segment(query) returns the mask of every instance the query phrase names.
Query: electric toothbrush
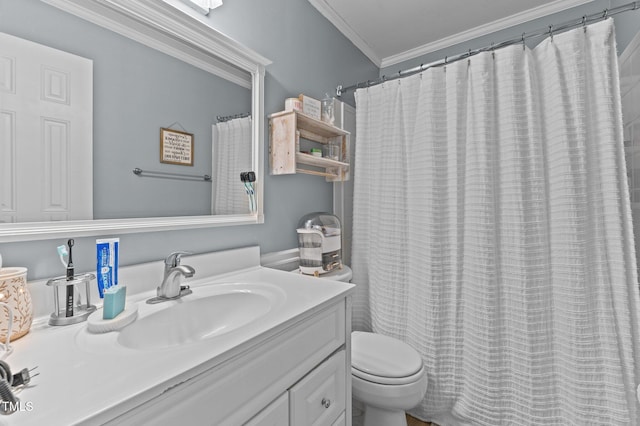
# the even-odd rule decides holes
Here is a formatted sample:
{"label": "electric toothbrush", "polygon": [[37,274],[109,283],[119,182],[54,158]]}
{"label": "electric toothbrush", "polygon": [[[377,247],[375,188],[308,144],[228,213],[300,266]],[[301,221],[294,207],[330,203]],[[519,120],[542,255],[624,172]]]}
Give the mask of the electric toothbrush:
{"label": "electric toothbrush", "polygon": [[[66,308],[65,317],[72,317],[74,314],[74,285],[66,285]],[[74,278],[74,267],[72,259],[72,248],[74,244],[74,240],[69,238],[68,243],[68,259],[66,273],[67,281],[72,281]]]}

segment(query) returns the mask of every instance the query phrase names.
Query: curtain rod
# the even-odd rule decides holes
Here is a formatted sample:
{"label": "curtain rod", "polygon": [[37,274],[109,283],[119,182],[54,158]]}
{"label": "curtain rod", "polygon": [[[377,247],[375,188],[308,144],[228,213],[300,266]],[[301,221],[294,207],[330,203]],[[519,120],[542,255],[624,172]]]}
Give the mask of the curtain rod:
{"label": "curtain rod", "polygon": [[218,116],[216,117],[218,122],[225,122],[233,119],[240,118],[250,117],[252,113],[248,112],[246,113],[242,113],[233,115],[225,116]]}
{"label": "curtain rod", "polygon": [[521,37],[511,39],[480,48],[476,49],[470,49],[468,52],[449,57],[408,69],[399,71],[391,76],[384,75],[379,79],[362,82],[345,87],[341,85],[337,86],[336,91],[336,96],[339,97],[345,92],[356,89],[374,86],[389,81],[412,75],[426,70],[430,68],[441,66],[464,59],[468,58],[482,52],[492,51],[499,48],[521,43],[524,45],[525,40],[533,38],[544,37],[548,36],[553,37],[554,33],[560,32],[586,25],[590,23],[596,22],[624,12],[637,10],[640,6],[640,2],[635,1],[630,3],[610,9],[605,9],[603,12],[590,15],[585,15],[577,21],[569,21],[556,25],[550,25],[547,30],[537,32],[529,34],[523,32]]}

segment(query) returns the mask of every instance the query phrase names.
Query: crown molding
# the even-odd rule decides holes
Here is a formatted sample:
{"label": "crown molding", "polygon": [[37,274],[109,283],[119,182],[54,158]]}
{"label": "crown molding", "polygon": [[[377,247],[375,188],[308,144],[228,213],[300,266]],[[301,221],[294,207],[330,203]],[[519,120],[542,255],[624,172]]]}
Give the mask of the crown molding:
{"label": "crown molding", "polygon": [[347,38],[366,56],[379,68],[381,67],[382,60],[368,44],[365,40],[360,37],[325,0],[309,0],[310,3]]}
{"label": "crown molding", "polygon": [[308,0],[311,4],[378,67],[383,68],[416,58],[439,50],[524,23],[588,3],[594,0],[560,0],[533,8],[471,29],[463,32],[434,41],[400,53],[383,58],[356,33],[329,4],[327,0]]}
{"label": "crown molding", "polygon": [[548,4],[539,6],[535,8],[488,23],[454,35],[440,39],[406,51],[399,54],[386,57],[381,60],[381,68],[387,67],[431,53],[461,43],[521,24],[588,3],[592,2],[592,0],[563,0]]}

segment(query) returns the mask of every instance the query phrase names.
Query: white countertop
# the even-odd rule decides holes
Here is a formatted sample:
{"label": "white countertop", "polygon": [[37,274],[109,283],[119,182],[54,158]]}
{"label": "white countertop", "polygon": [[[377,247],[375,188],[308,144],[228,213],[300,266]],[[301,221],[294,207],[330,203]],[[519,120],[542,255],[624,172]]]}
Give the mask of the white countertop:
{"label": "white countertop", "polygon": [[[116,344],[117,332],[96,335],[86,332],[86,323],[64,326],[37,325],[24,337],[12,343],[15,351],[6,359],[14,373],[24,368],[37,367],[38,376],[33,378],[31,385],[17,393],[21,403],[21,411],[0,419],[0,425],[69,425],[81,423],[100,424],[161,394],[168,389],[197,375],[240,353],[298,321],[308,313],[322,309],[351,291],[353,285],[255,266],[248,269],[201,279],[184,281],[190,284],[194,294],[185,297],[184,301],[196,297],[202,286],[236,282],[276,284],[286,295],[284,303],[276,310],[236,331],[177,347],[151,351],[129,349]],[[156,294],[153,290],[127,298],[127,304],[140,302],[140,318],[158,310],[143,302]],[[161,304],[183,303],[180,301],[169,301]]]}

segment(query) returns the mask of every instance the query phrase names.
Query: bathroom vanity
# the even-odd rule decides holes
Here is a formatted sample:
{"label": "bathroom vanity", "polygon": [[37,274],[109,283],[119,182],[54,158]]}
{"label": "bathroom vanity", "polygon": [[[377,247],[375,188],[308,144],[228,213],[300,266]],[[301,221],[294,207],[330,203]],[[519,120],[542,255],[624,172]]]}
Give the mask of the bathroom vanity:
{"label": "bathroom vanity", "polygon": [[[14,371],[37,365],[40,375],[33,378],[32,384],[16,395],[27,408],[0,419],[0,424],[23,425],[58,424],[168,425],[185,424],[246,425],[351,425],[350,330],[352,285],[259,267],[259,247],[187,257],[182,260],[195,268],[198,279],[188,280],[193,293],[179,300],[150,305],[144,301],[155,295],[156,270],[162,271],[162,261],[121,270],[123,284],[129,283],[135,294],[127,299],[127,304],[138,303],[138,319],[121,330],[102,334],[88,333],[85,323],[61,327],[39,324],[25,337],[13,343],[14,351],[6,360]],[[242,264],[240,268],[229,272],[230,264]]]}

